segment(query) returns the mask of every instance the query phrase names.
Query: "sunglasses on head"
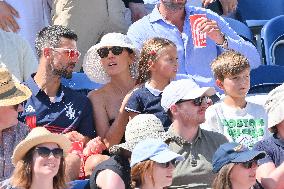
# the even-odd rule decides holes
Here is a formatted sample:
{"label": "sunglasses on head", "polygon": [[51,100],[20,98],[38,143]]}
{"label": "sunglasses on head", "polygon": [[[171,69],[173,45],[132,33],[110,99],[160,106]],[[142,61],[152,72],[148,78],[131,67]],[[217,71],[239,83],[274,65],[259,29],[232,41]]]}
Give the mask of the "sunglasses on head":
{"label": "sunglasses on head", "polygon": [[134,52],[131,49],[118,46],[114,46],[109,48],[105,47],[101,48],[97,50],[97,52],[100,57],[101,58],[105,58],[109,55],[109,51],[111,51],[113,55],[117,55],[116,56],[121,54],[123,51],[123,49],[125,49],[130,53]]}
{"label": "sunglasses on head", "polygon": [[239,163],[240,164],[244,167],[244,168],[249,169],[253,167],[257,167],[257,160],[253,160],[251,161]]}
{"label": "sunglasses on head", "polygon": [[201,96],[203,97],[194,98],[196,99],[184,100],[182,99],[177,102],[177,104],[188,101],[192,101],[195,106],[201,106],[203,102],[205,103],[209,103],[210,99],[208,96]]}
{"label": "sunglasses on head", "polygon": [[75,59],[79,58],[81,54],[78,50],[74,49],[57,48],[52,48],[53,50],[60,53],[64,53],[67,57],[71,59]]}
{"label": "sunglasses on head", "polygon": [[175,160],[177,159],[174,159],[170,161],[165,163],[157,163],[160,167],[164,168],[168,168],[170,165],[171,163],[175,168],[176,166],[178,162],[178,161]]}
{"label": "sunglasses on head", "polygon": [[50,149],[46,147],[36,147],[35,150],[39,155],[40,156],[44,158],[46,158],[50,156],[51,154],[52,153],[55,158],[59,158],[63,157],[63,149],[59,148]]}

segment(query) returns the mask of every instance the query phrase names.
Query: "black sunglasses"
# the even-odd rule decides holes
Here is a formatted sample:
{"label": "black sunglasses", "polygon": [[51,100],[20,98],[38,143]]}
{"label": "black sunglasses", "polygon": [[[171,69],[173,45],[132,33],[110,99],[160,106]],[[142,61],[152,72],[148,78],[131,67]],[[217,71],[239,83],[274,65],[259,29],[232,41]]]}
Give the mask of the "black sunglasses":
{"label": "black sunglasses", "polygon": [[176,166],[178,162],[178,161],[175,160],[177,159],[174,159],[170,161],[165,163],[157,163],[160,167],[164,168],[168,168],[170,165],[171,163],[175,168]]}
{"label": "black sunglasses", "polygon": [[208,96],[201,96],[203,97],[194,98],[196,99],[184,100],[182,99],[175,103],[177,104],[188,101],[192,101],[195,106],[201,106],[203,102],[208,103],[209,103],[210,99]]}
{"label": "black sunglasses", "polygon": [[46,147],[36,147],[35,150],[41,157],[45,158],[49,157],[51,153],[52,153],[55,158],[59,158],[63,157],[63,149],[59,148],[56,148],[52,149],[52,150]]}
{"label": "black sunglasses", "polygon": [[[106,58],[108,55],[110,50],[112,53],[112,54],[116,55],[120,55],[123,51],[124,47],[114,46],[109,48],[105,47],[101,48],[97,50],[98,55],[99,53],[100,58]],[[130,53],[134,52],[129,48],[124,48]]]}
{"label": "black sunglasses", "polygon": [[257,167],[257,161],[255,160],[251,160],[253,161],[243,162],[238,164],[241,164],[244,168],[249,169],[253,167],[255,164]]}

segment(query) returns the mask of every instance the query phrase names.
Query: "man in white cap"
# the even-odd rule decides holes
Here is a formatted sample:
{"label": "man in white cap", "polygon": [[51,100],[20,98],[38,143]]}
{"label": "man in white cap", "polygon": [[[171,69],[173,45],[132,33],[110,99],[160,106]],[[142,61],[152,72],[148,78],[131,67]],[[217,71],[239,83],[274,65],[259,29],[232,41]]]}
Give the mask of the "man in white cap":
{"label": "man in white cap", "polygon": [[200,88],[193,80],[185,79],[176,81],[172,81],[164,90],[162,94],[161,105],[168,114],[173,122],[167,133],[169,133],[177,137],[180,139],[180,143],[171,143],[170,147],[173,151],[183,155],[186,159],[178,164],[174,172],[172,186],[169,188],[210,188],[214,177],[212,170],[212,164],[211,164],[213,155],[219,146],[228,140],[221,134],[215,132],[203,130],[198,126],[205,121],[205,111],[210,104],[213,102],[208,98],[216,93],[213,87],[204,87]]}
{"label": "man in white cap", "polygon": [[268,94],[267,99],[264,106],[268,115],[268,128],[272,134],[271,136],[267,138],[262,140],[255,144],[254,149],[264,151],[266,152],[266,157],[258,161],[259,166],[256,172],[257,179],[261,182],[262,186],[266,189],[276,189],[283,188],[284,184],[284,123],[284,84],[281,85],[273,90]]}

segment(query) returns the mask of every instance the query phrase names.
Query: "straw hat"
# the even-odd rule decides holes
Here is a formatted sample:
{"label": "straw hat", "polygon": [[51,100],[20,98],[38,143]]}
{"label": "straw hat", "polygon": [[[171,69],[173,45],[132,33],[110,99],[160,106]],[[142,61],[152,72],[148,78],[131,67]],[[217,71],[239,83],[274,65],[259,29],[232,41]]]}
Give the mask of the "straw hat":
{"label": "straw hat", "polygon": [[36,127],[29,133],[25,139],[18,144],[14,150],[12,157],[12,162],[15,166],[16,165],[18,161],[22,160],[26,153],[32,148],[40,144],[45,143],[55,143],[59,145],[63,150],[64,152],[64,156],[66,156],[67,152],[68,152],[71,146],[71,142],[68,138],[61,134],[52,133],[45,128],[43,127]]}
{"label": "straw hat", "polygon": [[109,33],[105,35],[104,35],[99,43],[91,47],[87,52],[84,57],[83,64],[83,69],[86,74],[89,78],[91,80],[97,83],[104,84],[108,83],[110,81],[110,77],[106,72],[103,67],[101,63],[101,59],[97,52],[97,50],[101,48],[101,47],[112,46],[126,47],[132,49],[135,54],[135,60],[130,66],[132,78],[136,78],[137,74],[137,68],[138,54],[139,54],[137,50],[130,40],[126,35],[119,33]]}
{"label": "straw hat", "polygon": [[127,150],[131,152],[134,148],[137,143],[147,138],[158,138],[164,141],[170,140],[174,140],[174,137],[165,132],[162,123],[159,118],[152,114],[139,114],[129,121],[126,127],[125,134],[125,143],[120,143],[122,144],[112,146],[109,150],[111,153],[116,154],[122,149],[123,149]]}
{"label": "straw hat", "polygon": [[0,106],[6,106],[15,105],[20,103],[26,100],[30,97],[32,93],[29,88],[24,85],[21,84],[13,79],[11,74],[9,73],[8,69],[4,67],[0,67]]}

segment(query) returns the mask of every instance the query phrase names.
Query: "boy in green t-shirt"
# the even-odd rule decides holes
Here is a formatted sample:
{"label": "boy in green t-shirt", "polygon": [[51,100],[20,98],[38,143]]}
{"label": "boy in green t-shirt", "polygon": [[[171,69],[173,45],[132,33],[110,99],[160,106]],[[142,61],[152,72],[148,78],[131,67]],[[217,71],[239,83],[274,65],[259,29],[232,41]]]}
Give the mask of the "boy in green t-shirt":
{"label": "boy in green t-shirt", "polygon": [[212,62],[211,67],[213,73],[216,80],[216,85],[225,92],[225,97],[219,102],[209,107],[206,111],[206,120],[202,127],[203,129],[215,131],[224,134],[228,139],[230,141],[241,143],[249,147],[251,147],[258,141],[264,137],[267,129],[267,115],[263,107],[263,106],[250,102],[246,102],[246,96],[250,86],[250,66],[247,58],[236,52],[231,50],[223,53]]}

